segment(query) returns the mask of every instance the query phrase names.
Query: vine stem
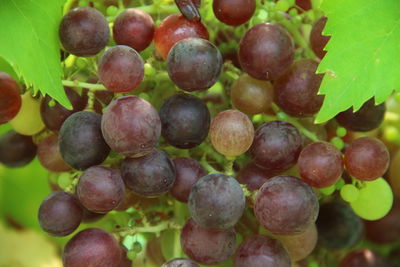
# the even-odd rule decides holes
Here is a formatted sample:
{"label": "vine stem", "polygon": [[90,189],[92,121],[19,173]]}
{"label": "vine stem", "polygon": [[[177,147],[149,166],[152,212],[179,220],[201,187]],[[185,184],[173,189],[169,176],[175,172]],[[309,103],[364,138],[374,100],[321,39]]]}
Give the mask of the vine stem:
{"label": "vine stem", "polygon": [[62,84],[65,86],[74,87],[86,88],[92,90],[108,90],[101,84],[95,84],[83,82],[75,81],[66,80],[62,80]]}
{"label": "vine stem", "polygon": [[150,226],[132,227],[126,228],[122,228],[114,232],[125,232],[127,236],[128,235],[134,235],[137,233],[158,233],[164,230],[171,229],[180,229],[180,226],[175,223],[171,221],[166,221],[156,225]]}

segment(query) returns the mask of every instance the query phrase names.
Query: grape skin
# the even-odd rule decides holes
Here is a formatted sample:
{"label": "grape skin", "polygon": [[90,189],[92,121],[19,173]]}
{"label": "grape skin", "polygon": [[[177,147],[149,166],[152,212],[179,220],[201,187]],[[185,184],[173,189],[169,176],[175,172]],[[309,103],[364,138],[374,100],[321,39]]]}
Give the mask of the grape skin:
{"label": "grape skin", "polygon": [[153,197],[161,195],[169,191],[173,186],[175,179],[175,168],[172,161],[171,161],[166,153],[162,151],[154,149],[153,151],[145,156],[138,158],[127,158],[122,162],[121,169],[122,176],[126,186],[137,194],[142,196]]}
{"label": "grape skin", "polygon": [[70,240],[69,240],[64,249],[62,257],[63,263],[65,267],[85,267],[90,266],[119,267],[122,255],[120,246],[112,235],[100,229],[94,228],[90,228],[82,231],[77,234]]}
{"label": "grape skin", "polygon": [[97,213],[106,213],[114,209],[124,200],[125,188],[120,172],[114,169],[102,166],[94,166],[85,170],[81,176],[77,185],[77,194],[82,205],[90,211]]}
{"label": "grape skin", "polygon": [[31,137],[22,135],[12,130],[11,130],[0,136],[0,162],[9,168],[13,168],[20,167],[24,166],[28,164],[35,158],[37,149],[36,145],[33,142]]}
{"label": "grape skin", "polygon": [[213,10],[216,18],[227,25],[236,26],[240,25],[246,22],[253,16],[256,6],[256,0],[213,0]]}
{"label": "grape skin", "polygon": [[186,223],[181,232],[181,245],[184,252],[193,260],[201,264],[210,265],[214,265],[223,262],[233,255],[236,245],[236,234],[233,228],[218,231],[204,228],[194,222],[194,220],[190,219]]}
{"label": "grape skin", "polygon": [[58,134],[53,134],[48,136],[41,141],[38,146],[37,153],[38,158],[40,162],[44,167],[50,171],[55,172],[64,172],[70,170],[70,167],[66,164],[61,155],[59,148],[58,138]]}
{"label": "grape skin", "polygon": [[374,267],[393,266],[388,263],[386,259],[381,256],[381,255],[370,249],[364,248],[366,249],[360,249],[352,251],[345,256],[341,261],[339,267]]}
{"label": "grape skin", "polygon": [[40,206],[38,213],[38,220],[40,225],[43,230],[50,234],[54,236],[66,236],[70,234],[76,230],[80,224],[82,220],[83,212],[81,205],[76,197],[68,193],[61,191],[57,191],[52,193],[44,199]]}
{"label": "grape skin", "polygon": [[194,262],[189,259],[183,258],[175,258],[163,264],[161,267],[201,267],[196,263]]}
{"label": "grape skin", "polygon": [[108,23],[104,15],[94,8],[88,7],[78,7],[69,11],[63,18],[59,27],[59,37],[63,47],[68,52],[77,56],[87,57],[96,55],[98,53],[105,47],[109,40],[110,34]]}
{"label": "grape skin", "polygon": [[159,112],[162,125],[162,135],[170,144],[176,147],[184,149],[192,148],[202,143],[208,135],[210,124],[210,113],[207,107],[202,100],[195,96],[180,93],[172,96],[165,100],[161,107]]}
{"label": "grape skin", "polygon": [[268,23],[262,23],[254,26],[245,33],[240,42],[239,47],[239,59],[242,69],[251,76],[257,79],[264,80],[275,80],[287,70],[293,62],[294,54],[294,44],[292,39],[288,32],[283,27],[278,24]]}
{"label": "grape skin", "polygon": [[161,122],[158,113],[150,103],[143,99],[135,96],[125,96],[117,99],[110,103],[103,115],[101,128],[104,138],[113,151],[129,157],[140,157],[145,155],[152,151],[161,135]]}
{"label": "grape skin", "polygon": [[222,70],[222,65],[223,61],[222,56],[217,47],[210,42],[201,38],[186,38],[176,43],[171,49],[168,54],[167,61],[167,69],[170,79],[180,88],[188,92],[206,90],[216,83]]}
{"label": "grape skin", "polygon": [[277,175],[277,173],[272,171],[265,170],[259,167],[258,167],[255,163],[251,162],[241,169],[237,175],[237,180],[238,182],[247,186],[247,189],[253,192],[257,190],[269,179]]}
{"label": "grape skin", "polygon": [[317,56],[321,59],[325,56],[326,52],[324,49],[326,45],[330,39],[330,36],[321,35],[327,21],[327,17],[321,17],[320,19],[315,22],[312,28],[310,35],[310,44],[312,49]]}
{"label": "grape skin", "polygon": [[189,201],[188,203],[189,211],[194,221],[202,227],[213,229],[226,229],[235,225],[243,214],[245,203],[245,197],[242,189],[237,181],[231,177],[224,174],[214,173],[205,176],[199,179],[193,186],[189,196]]}
{"label": "grape skin", "polygon": [[154,22],[151,16],[145,12],[139,9],[133,8],[126,9],[116,17],[113,28],[113,35],[115,42],[119,45],[126,45],[131,47],[139,52],[145,49],[149,46],[153,39],[154,31],[155,31]]}
{"label": "grape skin", "polygon": [[300,234],[306,231],[317,219],[319,206],[318,199],[311,187],[301,180],[292,176],[280,175],[267,180],[259,190],[255,200],[254,211],[258,221],[271,233],[281,235],[291,235]]}
{"label": "grape skin", "polygon": [[8,74],[4,72],[0,71],[0,96],[1,94],[0,103],[0,125],[6,123],[15,117],[20,110],[22,101],[21,102],[20,90],[18,85],[14,79]]}

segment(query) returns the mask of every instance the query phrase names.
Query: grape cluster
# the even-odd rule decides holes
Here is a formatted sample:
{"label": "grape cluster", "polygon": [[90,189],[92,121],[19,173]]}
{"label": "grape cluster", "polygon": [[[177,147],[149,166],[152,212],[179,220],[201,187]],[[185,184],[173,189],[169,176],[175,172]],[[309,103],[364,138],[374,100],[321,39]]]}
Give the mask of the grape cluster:
{"label": "grape cluster", "polygon": [[[110,222],[111,227],[84,229],[75,234],[65,246],[62,256],[64,266],[131,266],[146,243],[149,260],[165,267],[215,265],[231,259],[231,267],[262,266],[289,267],[306,258],[314,251],[351,249],[362,238],[364,226],[362,219],[379,221],[365,223],[371,240],[383,243],[391,242],[400,237],[400,231],[393,221],[400,216],[398,200],[392,210],[393,197],[391,188],[384,178],[390,162],[390,151],[377,135],[369,134],[383,123],[386,111],[385,103],[377,106],[372,98],[357,111],[345,110],[325,125],[313,125],[312,118],[321,108],[324,96],[317,94],[324,74],[316,74],[319,61],[325,54],[324,48],[329,39],[322,31],[327,19],[323,16],[315,22],[309,35],[310,47],[300,47],[287,25],[311,8],[311,1],[296,1],[296,6],[284,13],[276,9],[270,20],[257,23],[254,17],[263,7],[254,0],[213,0],[212,7],[215,17],[224,25],[221,35],[229,35],[222,41],[212,34],[201,19],[200,1],[175,0],[181,14],[167,15],[162,21],[138,8],[123,9],[107,18],[94,7],[73,7],[63,18],[59,27],[60,42],[68,60],[76,62],[76,71],[65,70],[76,86],[63,88],[73,108],[67,109],[48,96],[32,96],[28,88],[21,87],[8,73],[0,72],[0,125],[9,121],[13,129],[0,137],[0,162],[10,168],[26,166],[37,155],[40,162],[56,179],[53,185],[54,191],[44,199],[38,211],[38,220],[43,230],[52,236],[66,236],[75,232],[81,224],[99,220]],[[365,249],[351,252],[340,260],[340,266],[354,266],[375,256],[377,264],[364,266],[385,266],[386,259],[373,251]],[[160,246],[173,246],[162,239],[178,232],[183,254],[166,257]],[[232,40],[236,45],[233,59],[229,57]],[[376,235],[386,227],[392,234],[385,236]],[[112,3],[105,11],[109,15],[116,8]],[[307,57],[304,48],[314,52],[316,57]],[[270,8],[278,8],[278,3],[267,1]],[[154,233],[161,234],[161,239],[150,239]],[[96,92],[94,85],[103,89]]]}

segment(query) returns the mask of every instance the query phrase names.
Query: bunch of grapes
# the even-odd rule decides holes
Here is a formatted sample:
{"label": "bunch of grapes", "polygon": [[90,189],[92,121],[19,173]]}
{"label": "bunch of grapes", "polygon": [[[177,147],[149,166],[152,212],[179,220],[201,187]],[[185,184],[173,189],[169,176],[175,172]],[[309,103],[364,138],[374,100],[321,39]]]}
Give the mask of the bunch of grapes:
{"label": "bunch of grapes", "polygon": [[[320,109],[324,99],[318,92],[323,76],[316,71],[329,37],[321,34],[327,19],[312,12],[310,1],[294,1],[216,0],[212,1],[176,0],[176,6],[165,1],[145,1],[148,5],[136,7],[132,1],[75,1],[60,23],[59,36],[63,50],[64,88],[73,109],[67,109],[48,96],[32,96],[29,88],[19,85],[8,73],[0,72],[0,123],[10,123],[14,129],[0,137],[0,162],[10,168],[25,166],[37,156],[43,167],[49,170],[49,182],[53,191],[40,205],[37,218],[43,230],[54,237],[74,234],[63,249],[62,259],[65,266],[132,266],[144,266],[145,262],[164,267],[226,264],[238,267],[286,267],[328,262],[334,266],[391,266],[389,259],[370,249],[352,249],[363,237],[365,228],[369,240],[385,244],[400,239],[400,207],[396,199],[393,205],[392,189],[384,177],[390,164],[389,140],[381,137],[379,130],[386,113],[385,104],[375,105],[373,98],[356,111],[346,109],[326,124],[313,124],[313,117]],[[397,168],[390,171],[394,190],[400,195]],[[165,236],[179,234],[178,253],[175,244]],[[204,5],[214,11],[203,16]],[[310,25],[308,30],[300,25]]]}

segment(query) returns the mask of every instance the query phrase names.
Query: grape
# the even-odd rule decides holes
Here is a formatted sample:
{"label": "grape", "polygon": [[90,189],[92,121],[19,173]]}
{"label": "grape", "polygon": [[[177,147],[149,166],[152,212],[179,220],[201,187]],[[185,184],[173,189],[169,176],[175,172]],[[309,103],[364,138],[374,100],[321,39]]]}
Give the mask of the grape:
{"label": "grape", "polygon": [[259,166],[270,170],[283,171],[288,169],[295,164],[302,148],[302,137],[298,130],[290,123],[282,121],[271,121],[260,126],[255,133],[254,140],[250,151],[255,163]]}
{"label": "grape", "polygon": [[380,244],[389,244],[395,242],[400,239],[400,223],[399,225],[400,217],[400,202],[398,199],[394,201],[391,211],[387,215],[380,219],[375,221],[365,221],[366,230],[366,234],[367,238],[375,243]]}
{"label": "grape", "polygon": [[160,117],[162,125],[162,135],[170,144],[179,148],[192,148],[202,143],[205,139],[207,137],[210,125],[210,114],[206,105],[198,97],[187,94],[178,93],[165,100],[160,109]]}
{"label": "grape", "polygon": [[356,201],[350,203],[355,213],[362,218],[368,220],[377,220],[382,218],[389,213],[392,207],[393,201],[393,194],[391,189],[388,183],[382,177],[370,182],[365,182],[364,186],[359,191],[359,195]]}
{"label": "grape", "polygon": [[253,16],[256,6],[256,0],[213,0],[213,10],[216,18],[227,25],[236,26],[240,25],[246,22]]}
{"label": "grape", "polygon": [[83,211],[81,207],[79,202],[76,197],[68,193],[61,191],[57,191],[52,193],[47,197],[43,201],[40,206],[38,214],[38,218],[41,228],[48,233],[55,236],[65,236],[70,234],[77,229],[80,224],[82,219]]}
{"label": "grape", "polygon": [[204,25],[199,21],[191,21],[182,16],[177,14],[173,14],[164,19],[161,24],[156,30],[154,36],[155,48],[158,54],[165,60],[169,52],[173,45],[183,39],[191,37],[195,37],[202,38],[208,40],[209,36],[208,32]]}
{"label": "grape", "polygon": [[118,267],[132,267],[132,259],[131,261],[128,257],[126,248],[123,246],[121,246],[121,247],[122,252],[121,261]]}
{"label": "grape", "polygon": [[70,240],[69,240],[64,249],[62,257],[63,263],[65,267],[79,267],[96,266],[119,267],[122,255],[120,246],[112,235],[100,229],[94,228],[90,228],[82,231],[77,234]]}
{"label": "grape", "polygon": [[41,141],[38,146],[37,153],[38,158],[40,162],[44,167],[50,171],[55,172],[64,172],[70,170],[70,168],[65,162],[62,157],[60,153],[58,139],[58,134],[53,134],[48,136]]}
{"label": "grape", "polygon": [[214,265],[225,261],[233,255],[236,245],[236,234],[233,228],[222,230],[213,230],[204,228],[197,224],[191,219],[186,222],[186,223],[181,232],[181,245],[184,252],[193,260],[201,264],[210,265]]}
{"label": "grape", "polygon": [[315,73],[318,65],[315,61],[308,59],[304,59],[296,62],[293,65],[288,71],[277,79],[274,83],[274,99],[276,103],[283,111],[291,116],[298,117],[307,117],[316,114],[320,109],[323,102],[324,96],[317,94],[323,77],[323,75]]}
{"label": "grape", "polygon": [[59,38],[65,50],[74,55],[86,57],[93,56],[100,52],[105,47],[109,40],[110,34],[108,23],[104,15],[94,8],[88,7],[78,7],[69,11],[63,18],[59,27]]}
{"label": "grape", "polygon": [[37,146],[33,142],[31,137],[27,136],[21,135],[12,130],[11,130],[0,136],[0,162],[6,166],[10,168],[22,167],[26,165],[32,161],[36,155]]}
{"label": "grape", "polygon": [[334,185],[338,180],[341,176],[343,172],[343,166],[341,152],[332,145],[326,142],[315,142],[306,146],[301,152],[298,159],[298,168],[302,179],[310,185],[314,187],[321,188],[328,187]]}
{"label": "grape", "polygon": [[140,55],[131,47],[123,45],[119,45],[108,48],[99,60],[98,71],[99,78],[103,85],[110,91],[119,93],[133,90],[142,82],[144,75],[144,62]]}
{"label": "grape", "polygon": [[311,9],[312,7],[311,0],[296,0],[295,2],[297,6],[301,8],[306,11]]}
{"label": "grape", "polygon": [[0,93],[1,97],[0,102],[0,125],[6,123],[15,117],[19,111],[21,107],[21,102],[20,90],[18,85],[14,79],[8,74],[4,72],[0,71]]}
{"label": "grape", "polygon": [[104,217],[105,214],[98,213],[92,212],[87,209],[83,206],[82,207],[83,211],[82,222],[85,223],[91,223],[99,220]]}
{"label": "grape", "polygon": [[390,267],[390,266],[386,259],[381,256],[381,255],[370,249],[366,248],[362,249],[360,249],[352,251],[345,256],[341,261],[339,267],[381,267],[385,266]]}
{"label": "grape", "polygon": [[400,152],[398,151],[397,151],[391,161],[389,172],[389,180],[392,187],[393,191],[396,196],[400,198]]}
{"label": "grape", "polygon": [[330,36],[322,35],[322,32],[324,28],[327,21],[327,17],[321,17],[320,19],[315,22],[312,28],[310,35],[310,44],[312,49],[317,56],[321,59],[325,56],[326,52],[324,49],[330,38]]}
{"label": "grape", "polygon": [[390,156],[388,151],[385,145],[379,140],[375,138],[367,137],[362,137],[357,139],[350,143],[349,147],[346,149],[344,157],[344,163],[346,167],[348,173],[358,179],[366,181],[370,181],[376,179],[380,177],[387,171],[390,161]]}
{"label": "grape", "polygon": [[363,105],[359,110],[353,113],[353,109],[351,108],[345,111],[338,114],[335,118],[338,123],[345,128],[349,130],[363,132],[370,131],[379,127],[384,119],[384,115],[386,110],[386,107],[384,103],[377,105],[375,105],[374,101],[375,100],[371,99],[366,102]]}
{"label": "grape", "polygon": [[59,134],[59,143],[61,155],[66,163],[75,169],[82,170],[95,165],[101,164],[107,157],[110,151],[110,150],[103,137],[101,131],[101,115],[87,111],[81,111],[73,114],[64,121]]}
{"label": "grape", "polygon": [[301,180],[292,176],[281,175],[272,178],[266,181],[259,190],[255,200],[254,211],[258,221],[269,231],[274,234],[283,235],[291,235],[300,234],[306,231],[317,219],[319,205],[317,197],[311,187]]}
{"label": "grape", "polygon": [[170,191],[174,198],[181,202],[187,203],[192,187],[199,179],[207,174],[205,170],[196,160],[189,158],[185,158],[176,158],[173,160],[176,172],[176,178],[173,186]]}
{"label": "grape", "polygon": [[258,80],[253,78],[247,74],[243,74],[235,81],[231,87],[230,92],[232,102],[233,106],[242,112],[250,115],[255,114],[266,112],[270,107],[272,103],[273,95],[273,90],[272,86],[270,82]]}
{"label": "grape", "polygon": [[270,237],[261,235],[257,235],[247,239],[242,243],[237,250],[234,257],[234,266],[237,267],[291,267],[291,260],[288,253],[279,241]]}
{"label": "grape", "polygon": [[107,105],[112,101],[114,97],[114,93],[113,93],[109,91],[103,90],[99,90],[94,92],[95,96],[98,101],[106,105]]}
{"label": "grape", "polygon": [[189,259],[183,258],[175,258],[163,264],[161,267],[201,267],[196,263],[194,262]]}
{"label": "grape", "polygon": [[65,92],[68,98],[72,105],[73,109],[69,110],[64,107],[60,104],[56,102],[51,104],[55,100],[53,100],[48,96],[45,97],[41,105],[40,112],[41,110],[41,117],[44,123],[49,130],[56,131],[60,130],[63,123],[68,117],[74,113],[82,110],[85,108],[88,101],[88,98],[86,94],[84,94],[81,96],[71,88],[65,86]]}
{"label": "grape", "polygon": [[298,261],[305,258],[310,254],[311,254],[315,247],[317,243],[318,235],[317,229],[315,225],[310,226],[304,233],[297,235],[291,235],[275,236],[282,244],[287,250],[290,256],[293,261]]}
{"label": "grape", "polygon": [[32,97],[28,91],[22,97],[22,104],[20,109],[17,115],[10,121],[9,121],[14,130],[19,133],[25,135],[34,135],[40,132],[45,126],[41,118],[40,113],[40,101]]}
{"label": "grape", "polygon": [[182,40],[181,40],[174,45],[169,52],[167,59],[167,69],[170,79],[180,88],[188,92],[206,90],[216,83],[222,70],[223,61],[222,56],[217,47],[207,40],[200,38],[187,38]]}
{"label": "grape", "polygon": [[175,169],[173,163],[165,152],[154,149],[151,153],[139,158],[128,158],[123,161],[121,167],[121,173],[127,187],[139,195],[151,197],[162,195],[171,189],[175,180]]}
{"label": "grape", "polygon": [[131,47],[139,52],[143,50],[149,46],[153,39],[154,31],[154,22],[151,16],[142,10],[133,8],[130,8],[125,10],[117,16],[114,22],[113,30],[113,34],[115,42],[119,45],[126,45]]}
{"label": "grape", "polygon": [[193,20],[200,21],[201,19],[200,12],[199,14],[198,8],[200,8],[200,4],[201,0],[175,0],[175,3],[178,7],[183,16],[185,16],[185,18],[189,20]]}
{"label": "grape", "polygon": [[321,205],[318,219],[316,223],[318,232],[318,242],[320,245],[329,249],[345,249],[353,246],[361,239],[363,231],[363,225],[360,219],[352,210],[349,206],[341,202],[329,202]]}
{"label": "grape", "polygon": [[141,157],[151,152],[159,138],[161,133],[161,122],[158,113],[150,103],[143,99],[135,96],[128,96],[124,97],[121,97],[110,103],[103,115],[102,122],[102,130],[104,138],[113,151],[131,157]]}
{"label": "grape", "polygon": [[359,191],[358,188],[351,184],[347,184],[343,186],[340,191],[340,194],[343,200],[344,200],[351,203],[357,200],[359,195]]}
{"label": "grape", "polygon": [[82,205],[90,211],[97,213],[107,213],[115,208],[124,200],[125,188],[120,172],[114,169],[102,166],[94,166],[85,170],[81,176],[77,185],[77,194]]}
{"label": "grape", "polygon": [[243,214],[245,203],[245,197],[242,189],[237,181],[231,177],[224,174],[214,173],[205,176],[199,179],[193,186],[189,196],[189,201],[188,203],[189,211],[194,221],[202,227],[214,229],[226,229],[235,225]]}
{"label": "grape", "polygon": [[235,110],[225,110],[225,111],[218,113],[216,117],[212,121],[210,129],[210,136],[212,144],[215,150],[222,154],[226,156],[233,157],[238,156],[246,152],[250,147],[253,141],[254,135],[254,127],[252,123],[248,117],[243,113],[239,111]]}
{"label": "grape", "polygon": [[270,178],[274,177],[277,173],[262,169],[252,162],[248,163],[245,167],[241,169],[237,175],[237,181],[242,184],[245,184],[249,190],[253,192],[257,190]]}
{"label": "grape", "polygon": [[275,80],[287,70],[293,62],[294,54],[294,43],[288,32],[281,25],[270,23],[262,23],[254,26],[248,30],[242,38],[239,45],[239,58],[240,64],[244,71],[254,78],[262,80]]}
{"label": "grape", "polygon": [[155,205],[159,204],[159,199],[157,198],[151,198],[140,196],[134,193],[130,190],[125,191],[125,198],[115,210],[120,211],[124,211],[130,208],[130,207],[139,208],[143,210],[147,209],[152,206]]}

